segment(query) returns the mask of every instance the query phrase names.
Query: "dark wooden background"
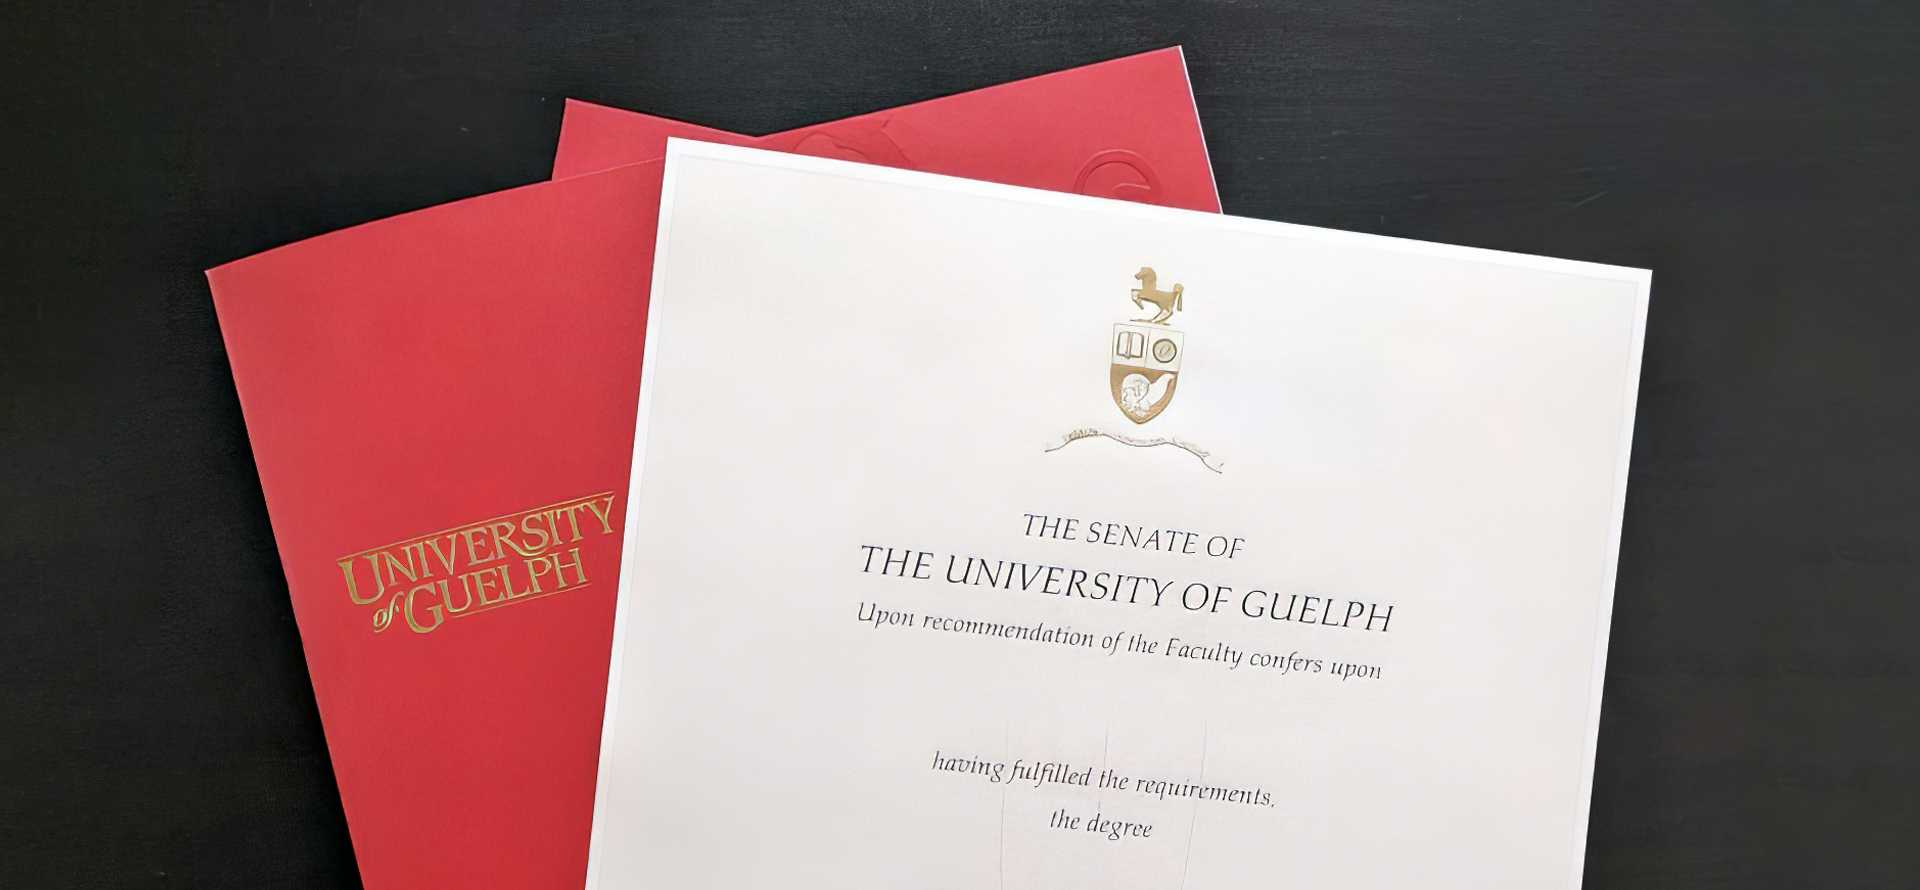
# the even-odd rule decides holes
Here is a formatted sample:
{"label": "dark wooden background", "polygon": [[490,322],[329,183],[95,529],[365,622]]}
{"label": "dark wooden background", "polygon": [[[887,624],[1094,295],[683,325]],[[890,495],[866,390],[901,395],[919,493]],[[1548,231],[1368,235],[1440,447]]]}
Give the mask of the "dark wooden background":
{"label": "dark wooden background", "polygon": [[[1651,268],[1655,274],[1588,848],[1588,888],[1906,888],[1920,885],[1920,544],[1920,359],[1915,359],[1920,201],[1920,4],[1909,2],[1320,2],[1260,4],[775,2],[766,4],[490,3],[463,9],[254,0],[232,3],[6,4],[0,24],[0,197],[0,834],[0,886],[355,887],[355,865],[202,268],[280,244],[386,215],[544,178],[568,95],[752,133],[781,129],[1182,42],[1228,213]],[[462,830],[455,812],[420,839]]]}

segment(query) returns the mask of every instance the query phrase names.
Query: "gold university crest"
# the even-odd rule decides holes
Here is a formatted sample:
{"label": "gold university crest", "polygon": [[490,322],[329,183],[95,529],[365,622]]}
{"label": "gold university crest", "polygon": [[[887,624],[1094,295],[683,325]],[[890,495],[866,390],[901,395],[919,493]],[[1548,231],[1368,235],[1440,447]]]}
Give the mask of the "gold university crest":
{"label": "gold university crest", "polygon": [[1175,312],[1183,309],[1183,286],[1176,283],[1168,290],[1158,290],[1156,273],[1151,267],[1142,267],[1134,277],[1142,285],[1130,292],[1136,307],[1156,307],[1152,316],[1113,325],[1110,359],[1110,386],[1114,401],[1124,415],[1136,424],[1144,424],[1160,414],[1170,403],[1174,395],[1184,350],[1184,333],[1166,325]]}

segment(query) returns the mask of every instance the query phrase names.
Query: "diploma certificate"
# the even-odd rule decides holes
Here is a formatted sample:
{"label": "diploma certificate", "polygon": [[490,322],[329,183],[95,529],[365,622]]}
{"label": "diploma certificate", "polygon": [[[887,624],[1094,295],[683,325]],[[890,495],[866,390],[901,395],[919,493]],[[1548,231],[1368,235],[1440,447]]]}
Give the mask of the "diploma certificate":
{"label": "diploma certificate", "polygon": [[588,876],[588,887],[1082,888],[1529,888],[1578,887],[1649,281],[1645,271],[1230,218],[746,149],[674,141],[663,189]]}

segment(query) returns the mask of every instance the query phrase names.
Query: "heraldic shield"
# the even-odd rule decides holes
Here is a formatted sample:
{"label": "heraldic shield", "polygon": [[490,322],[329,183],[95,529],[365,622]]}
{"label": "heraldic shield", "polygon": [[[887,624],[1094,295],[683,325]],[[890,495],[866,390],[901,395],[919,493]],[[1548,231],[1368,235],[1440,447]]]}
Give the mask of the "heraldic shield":
{"label": "heraldic shield", "polygon": [[1110,386],[1115,403],[1127,418],[1137,424],[1144,424],[1160,414],[1170,403],[1174,395],[1184,347],[1184,336],[1182,332],[1154,323],[1120,323],[1113,326],[1110,366]]}

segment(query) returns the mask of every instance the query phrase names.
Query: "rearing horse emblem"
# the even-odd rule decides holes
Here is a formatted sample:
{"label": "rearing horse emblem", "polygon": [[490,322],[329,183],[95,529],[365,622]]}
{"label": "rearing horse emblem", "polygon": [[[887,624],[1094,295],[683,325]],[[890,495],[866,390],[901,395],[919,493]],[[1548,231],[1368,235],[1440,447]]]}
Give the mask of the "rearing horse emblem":
{"label": "rearing horse emblem", "polygon": [[1145,424],[1166,409],[1173,396],[1183,356],[1184,333],[1166,325],[1174,313],[1183,310],[1183,285],[1176,283],[1167,291],[1158,290],[1156,272],[1150,267],[1143,267],[1133,276],[1142,286],[1131,291],[1131,298],[1138,309],[1151,304],[1158,314],[1114,325],[1110,353],[1110,390],[1116,405],[1128,419],[1137,424]]}
{"label": "rearing horse emblem", "polygon": [[1141,282],[1141,287],[1130,291],[1135,305],[1142,308],[1150,303],[1158,308],[1158,314],[1150,318],[1134,320],[1154,324],[1165,324],[1176,310],[1184,309],[1182,297],[1183,285],[1175,283],[1170,291],[1159,291],[1156,286],[1157,278],[1155,271],[1150,267],[1143,267],[1134,275],[1135,279]]}

